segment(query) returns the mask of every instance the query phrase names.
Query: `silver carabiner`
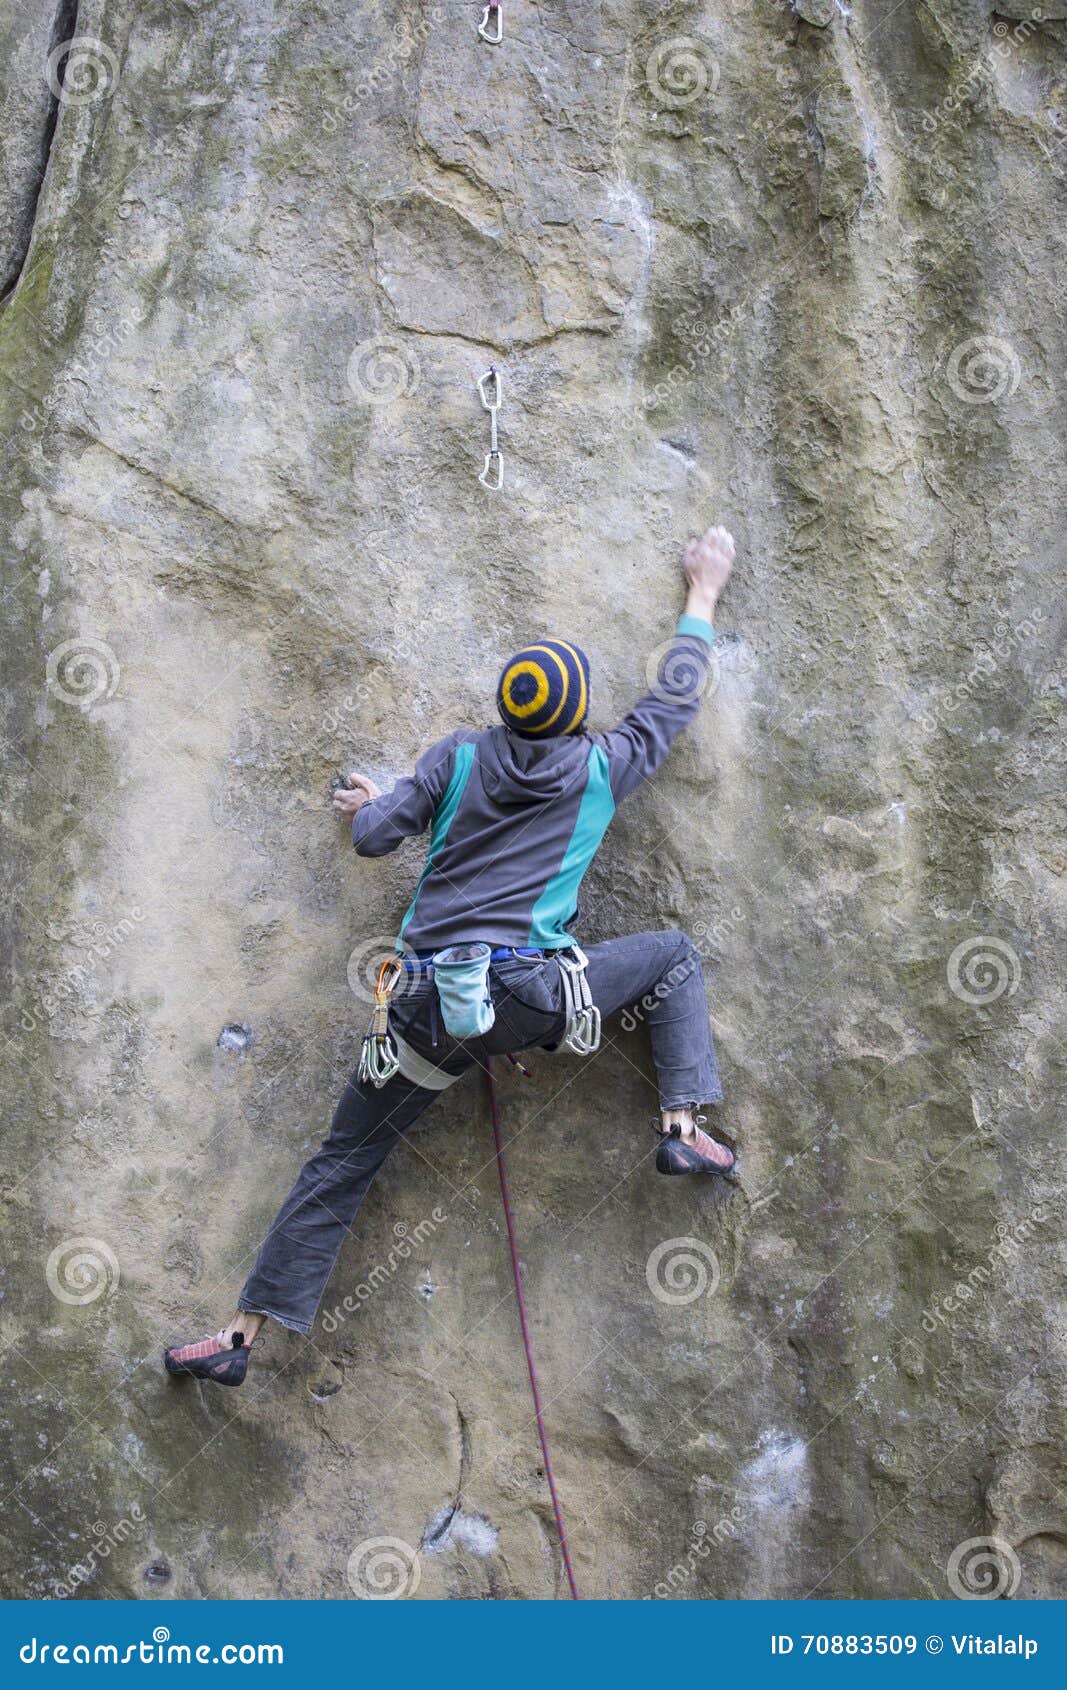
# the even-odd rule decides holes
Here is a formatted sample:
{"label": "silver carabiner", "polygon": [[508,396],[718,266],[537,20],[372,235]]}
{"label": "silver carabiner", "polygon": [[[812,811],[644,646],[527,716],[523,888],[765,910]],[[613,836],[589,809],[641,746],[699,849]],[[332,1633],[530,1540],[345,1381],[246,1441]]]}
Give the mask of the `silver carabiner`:
{"label": "silver carabiner", "polygon": [[[489,44],[501,44],[503,32],[502,5],[499,0],[490,0],[490,3],[485,6],[480,24],[478,28],[478,35]],[[491,30],[491,20],[495,17],[495,34]]]}
{"label": "silver carabiner", "polygon": [[599,1047],[601,1036],[601,1015],[599,1009],[591,1003],[581,1014],[575,1032],[576,1037],[585,1048],[577,1049],[579,1054],[594,1054]]}
{"label": "silver carabiner", "polygon": [[[489,370],[478,379],[477,386],[484,408],[493,413],[500,407],[502,396],[502,386],[500,374],[495,366],[490,366]],[[487,397],[486,388],[489,383],[493,384],[493,398]]]}
{"label": "silver carabiner", "polygon": [[483,469],[478,478],[479,482],[489,490],[498,491],[502,489],[504,483],[503,456],[499,448],[493,448],[486,454]]}
{"label": "silver carabiner", "polygon": [[561,950],[558,957],[564,993],[564,1000],[567,1017],[562,1044],[581,1057],[594,1054],[599,1047],[601,1036],[601,1014],[593,1000],[586,973],[588,959],[577,944],[571,946],[569,954]]}
{"label": "silver carabiner", "polygon": [[503,457],[498,444],[497,414],[502,398],[502,383],[499,371],[492,365],[489,370],[478,379],[477,386],[483,407],[490,413],[490,448],[485,457],[483,469],[478,478],[480,483],[492,492],[501,490],[504,482]]}
{"label": "silver carabiner", "polygon": [[384,1037],[370,1034],[363,1041],[358,1072],[360,1081],[372,1083],[376,1089],[382,1089],[399,1070],[399,1054],[391,1035],[387,1033]]}

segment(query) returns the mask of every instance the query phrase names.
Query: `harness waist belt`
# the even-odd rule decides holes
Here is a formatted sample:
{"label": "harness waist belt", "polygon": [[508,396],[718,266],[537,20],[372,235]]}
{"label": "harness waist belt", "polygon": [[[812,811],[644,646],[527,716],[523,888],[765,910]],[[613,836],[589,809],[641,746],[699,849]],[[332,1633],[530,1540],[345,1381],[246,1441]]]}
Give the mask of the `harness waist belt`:
{"label": "harness waist belt", "polygon": [[[513,956],[530,957],[538,956],[542,957],[546,954],[542,949],[518,947],[497,947],[490,952],[490,962],[499,962]],[[401,960],[405,969],[411,972],[426,966],[431,962],[434,952],[420,952],[404,956]]]}

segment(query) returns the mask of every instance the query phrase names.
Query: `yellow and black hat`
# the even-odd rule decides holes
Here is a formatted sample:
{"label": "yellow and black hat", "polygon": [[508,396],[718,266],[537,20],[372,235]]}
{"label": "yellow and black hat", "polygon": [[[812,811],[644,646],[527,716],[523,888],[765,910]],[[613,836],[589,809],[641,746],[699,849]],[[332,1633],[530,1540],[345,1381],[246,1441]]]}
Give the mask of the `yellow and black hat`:
{"label": "yellow and black hat", "polygon": [[501,673],[497,694],[498,711],[506,726],[523,737],[538,738],[576,732],[581,728],[587,715],[589,691],[589,664],[584,652],[576,646],[565,641],[550,639],[523,649],[510,659]]}

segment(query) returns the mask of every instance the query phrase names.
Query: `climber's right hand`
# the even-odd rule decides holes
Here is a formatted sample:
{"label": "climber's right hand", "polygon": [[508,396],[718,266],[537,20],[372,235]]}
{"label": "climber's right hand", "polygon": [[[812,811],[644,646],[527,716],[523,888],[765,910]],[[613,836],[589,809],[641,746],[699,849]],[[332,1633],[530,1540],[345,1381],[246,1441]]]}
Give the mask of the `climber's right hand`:
{"label": "climber's right hand", "polygon": [[705,611],[709,621],[719,597],[728,582],[733,567],[735,552],[733,537],[725,527],[720,525],[709,528],[701,537],[690,540],[683,557],[683,569],[690,586],[690,599],[698,601],[696,612]]}
{"label": "climber's right hand", "polygon": [[365,803],[381,795],[378,787],[370,778],[352,771],[346,776],[347,788],[341,787],[336,788],[333,794],[333,807],[335,814],[347,818],[353,817]]}

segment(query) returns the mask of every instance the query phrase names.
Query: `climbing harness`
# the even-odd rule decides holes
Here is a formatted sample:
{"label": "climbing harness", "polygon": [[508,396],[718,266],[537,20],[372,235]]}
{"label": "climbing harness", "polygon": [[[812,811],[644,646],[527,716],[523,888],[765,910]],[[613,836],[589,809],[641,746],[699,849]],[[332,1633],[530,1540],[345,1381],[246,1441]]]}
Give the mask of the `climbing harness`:
{"label": "climbing harness", "polygon": [[478,478],[481,484],[491,491],[500,491],[503,486],[503,457],[498,444],[497,413],[501,404],[502,394],[501,377],[494,365],[478,379],[477,386],[481,400],[490,417],[490,448],[485,457],[484,466]]}
{"label": "climbing harness", "polygon": [[461,1078],[463,1074],[450,1074],[440,1066],[431,1063],[421,1056],[397,1033],[393,1032],[391,1036],[397,1049],[399,1071],[404,1078],[423,1089],[442,1092]]}
{"label": "climbing harness", "polygon": [[572,945],[569,952],[560,951],[558,956],[567,1018],[562,1044],[577,1055],[591,1055],[599,1048],[601,1033],[601,1014],[593,1001],[586,974],[588,959],[578,945]]}
{"label": "climbing harness", "polygon": [[399,1071],[400,1059],[396,1042],[388,1027],[389,999],[403,969],[400,956],[391,956],[379,966],[374,994],[374,1006],[370,1028],[363,1041],[358,1071],[358,1078],[380,1089]]}
{"label": "climbing harness", "polygon": [[541,1449],[560,1545],[562,1559],[571,1595],[574,1600],[580,1600],[580,1595],[571,1561],[561,1506],[553,1474],[523,1290],[522,1277],[505,1165],[499,1108],[491,1062],[486,1058],[484,1069],[494,1140],[496,1161],[509,1245],[519,1318]]}
{"label": "climbing harness", "polygon": [[490,44],[497,45],[502,41],[503,31],[502,5],[499,0],[495,3],[491,2],[485,5],[478,33],[481,38]]}

